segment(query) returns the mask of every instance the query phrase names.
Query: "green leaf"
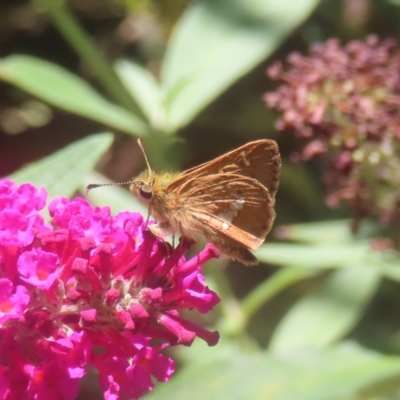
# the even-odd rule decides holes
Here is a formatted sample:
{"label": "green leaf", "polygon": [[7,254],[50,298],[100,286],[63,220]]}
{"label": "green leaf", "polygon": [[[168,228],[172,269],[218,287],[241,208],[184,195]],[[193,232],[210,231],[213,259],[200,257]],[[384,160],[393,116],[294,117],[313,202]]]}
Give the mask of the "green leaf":
{"label": "green leaf", "polygon": [[276,330],[271,342],[270,348],[275,351],[287,351],[291,349],[306,347],[324,347],[341,338],[354,328],[362,316],[370,300],[376,291],[380,278],[379,271],[374,268],[364,267],[354,267],[336,271],[331,274],[320,288],[299,300],[284,318]]}
{"label": "green leaf", "polygon": [[262,245],[259,250],[255,253],[258,259],[263,262],[281,265],[306,268],[342,268],[351,265],[362,265],[367,259],[369,255],[373,253],[368,243],[357,242],[346,244],[333,244],[311,245],[278,243],[270,243]]}
{"label": "green leaf", "polygon": [[241,77],[270,55],[293,30],[307,18],[319,0],[205,0],[200,2],[192,2],[178,23],[172,36],[163,65],[162,76],[162,85],[165,90],[167,109],[167,124],[171,132],[187,124],[203,109],[219,95]]}
{"label": "green leaf", "polygon": [[162,129],[164,124],[165,112],[162,103],[162,98],[160,86],[152,74],[138,64],[125,60],[120,60],[115,65],[117,73],[127,89],[135,100],[152,125],[156,129]]}
{"label": "green leaf", "polygon": [[90,37],[69,8],[67,2],[56,0],[36,0],[36,4],[51,18],[55,26],[59,31],[63,37],[77,54],[85,65],[90,68],[93,75],[97,77],[99,82],[104,88],[115,102],[129,110],[135,112],[139,111],[132,98],[124,87],[114,71],[105,58],[103,49],[96,45],[95,41]]}
{"label": "green leaf", "polygon": [[278,271],[272,276],[261,283],[246,296],[242,302],[242,311],[247,322],[260,308],[264,304],[273,297],[289,286],[311,277],[317,274],[319,270],[302,268],[293,268],[287,267]]}
{"label": "green leaf", "polygon": [[370,236],[376,227],[371,221],[364,221],[359,232],[355,236],[351,231],[351,220],[337,220],[335,221],[327,221],[281,226],[277,228],[277,236],[286,240],[300,241],[301,242],[319,244],[337,244],[354,242],[360,238]]}
{"label": "green leaf", "polygon": [[347,243],[354,239],[350,229],[350,220],[340,220],[338,221],[325,221],[301,224],[296,224],[285,226],[280,226],[278,229],[278,236],[287,240],[299,241],[307,243],[323,244],[342,243]]}
{"label": "green leaf", "polygon": [[28,56],[20,55],[13,55],[1,60],[0,67],[0,78],[32,94],[54,106],[107,125],[136,136],[146,136],[149,132],[149,127],[137,116],[114,104],[107,101],[101,96],[86,82],[77,76],[58,66],[49,62]]}
{"label": "green leaf", "polygon": [[[394,395],[400,388],[400,358],[385,356],[365,350],[357,346],[348,344],[325,350],[305,350],[283,355],[265,353],[253,355],[247,355],[237,352],[235,354],[229,353],[225,359],[219,359],[213,362],[194,364],[182,370],[167,383],[161,384],[155,388],[154,392],[146,395],[146,399],[151,400],[161,399],[166,400],[202,400],[207,399],[230,400],[256,399],[281,400],[340,400],[354,398],[360,393],[372,387],[382,385],[390,378],[397,383],[391,388]],[[213,349],[205,349],[204,351],[213,351]]]}
{"label": "green leaf", "polygon": [[112,143],[113,135],[109,133],[104,133],[93,135],[73,143],[47,157],[25,167],[9,176],[10,179],[18,183],[31,183],[38,187],[45,187],[49,194],[49,200],[60,196],[71,197],[78,189],[81,185],[83,179],[88,171],[92,170],[100,158]]}
{"label": "green leaf", "polygon": [[[108,186],[110,187],[98,188],[91,190],[87,197],[88,201],[97,206],[110,206],[113,216],[119,212],[127,211],[134,212],[139,212],[146,218],[148,214],[148,210],[137,201],[129,191],[119,186]],[[102,175],[92,171],[85,176],[81,183],[81,192],[85,193],[86,187],[90,184],[108,184],[113,183]]]}
{"label": "green leaf", "polygon": [[399,254],[397,250],[392,250],[394,251],[376,252],[373,262],[380,271],[382,275],[389,279],[393,280],[400,283],[400,261]]}

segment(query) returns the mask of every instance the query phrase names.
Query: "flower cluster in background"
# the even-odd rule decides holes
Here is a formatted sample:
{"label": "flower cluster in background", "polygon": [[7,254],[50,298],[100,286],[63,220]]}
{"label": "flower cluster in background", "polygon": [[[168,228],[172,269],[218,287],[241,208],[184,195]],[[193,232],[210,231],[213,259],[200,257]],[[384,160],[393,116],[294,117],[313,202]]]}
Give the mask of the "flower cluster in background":
{"label": "flower cluster in background", "polygon": [[91,363],[99,372],[99,382],[107,399],[138,398],[146,391],[153,388],[152,378],[166,382],[175,370],[175,361],[160,353],[166,346],[179,344],[190,345],[197,335],[211,345],[218,343],[218,332],[210,332],[181,317],[178,312],[183,309],[195,309],[203,313],[210,311],[219,301],[219,297],[205,286],[200,265],[218,254],[211,245],[189,260],[185,260],[184,253],[191,244],[183,240],[175,249],[151,235],[145,228],[142,216],[136,213],[125,212],[112,217],[108,208],[94,208],[86,201],[79,198],[72,201],[62,198],[50,202],[49,209],[54,225],[46,224],[39,212],[44,208],[47,194],[29,184],[17,186],[12,181],[2,180],[0,186],[0,396],[5,399],[34,398],[39,400],[74,399],[79,392],[79,379],[85,375],[87,365]]}
{"label": "flower cluster in background", "polygon": [[302,152],[293,155],[295,160],[308,160],[316,156],[322,156],[326,162],[325,182],[329,193],[327,200],[328,205],[335,206],[342,200],[348,201],[353,210],[355,221],[369,215],[378,216],[385,223],[393,222],[399,214],[400,196],[400,51],[395,40],[389,39],[380,41],[376,36],[369,36],[365,42],[353,41],[342,47],[336,39],[311,46],[309,57],[294,53],[288,57],[288,67],[284,68],[281,62],[277,62],[267,70],[270,77],[283,83],[276,91],[265,94],[265,101],[268,106],[284,113],[277,122],[278,130],[290,130],[308,141]]}

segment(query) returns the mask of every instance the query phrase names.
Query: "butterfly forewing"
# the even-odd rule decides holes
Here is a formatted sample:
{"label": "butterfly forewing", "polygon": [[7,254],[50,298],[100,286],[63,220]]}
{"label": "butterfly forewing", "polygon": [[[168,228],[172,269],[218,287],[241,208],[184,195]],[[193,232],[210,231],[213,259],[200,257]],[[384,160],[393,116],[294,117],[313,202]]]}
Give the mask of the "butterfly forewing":
{"label": "butterfly forewing", "polygon": [[211,161],[190,169],[183,172],[180,178],[179,178],[170,185],[174,188],[180,186],[187,180],[201,177],[213,174],[237,174],[255,179],[268,189],[271,198],[274,199],[279,184],[281,161],[278,147],[275,141],[269,140],[259,140],[247,144],[241,147]]}

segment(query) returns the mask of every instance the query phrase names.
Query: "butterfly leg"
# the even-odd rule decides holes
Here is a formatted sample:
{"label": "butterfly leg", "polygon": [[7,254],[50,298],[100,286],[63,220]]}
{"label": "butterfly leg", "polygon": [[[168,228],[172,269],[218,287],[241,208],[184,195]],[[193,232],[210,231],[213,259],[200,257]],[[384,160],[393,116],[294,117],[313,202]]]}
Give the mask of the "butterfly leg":
{"label": "butterfly leg", "polygon": [[180,227],[180,231],[182,236],[181,239],[182,239],[181,241],[183,244],[183,240],[186,239],[190,241],[190,240],[194,241],[195,251],[196,255],[197,253],[197,259],[199,264],[200,262],[200,255],[199,257],[200,252],[197,240],[192,239],[188,236],[190,235],[185,235],[185,233],[182,227],[182,226],[181,222],[179,225]]}
{"label": "butterfly leg", "polygon": [[145,227],[147,228],[148,226],[149,220],[151,215],[150,212],[149,212],[147,216]]}
{"label": "butterfly leg", "polygon": [[169,223],[170,222],[162,222],[164,223],[160,223],[153,225],[149,225],[148,228],[152,233],[152,234],[158,238],[163,239],[164,239],[167,234],[169,233],[171,226]]}

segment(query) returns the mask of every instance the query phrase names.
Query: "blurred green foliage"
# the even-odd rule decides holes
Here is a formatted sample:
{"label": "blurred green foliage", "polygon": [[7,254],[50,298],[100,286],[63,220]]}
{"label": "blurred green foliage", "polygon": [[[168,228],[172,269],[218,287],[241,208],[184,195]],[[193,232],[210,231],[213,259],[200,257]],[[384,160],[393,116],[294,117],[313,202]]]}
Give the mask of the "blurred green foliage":
{"label": "blurred green foliage", "polygon": [[[287,224],[278,231],[285,242],[266,243],[256,254],[262,263],[256,270],[235,266],[224,270],[225,259],[206,268],[210,283],[223,299],[212,322],[221,331],[222,341],[216,348],[206,348],[199,342],[191,349],[178,349],[174,355],[182,364],[172,381],[156,388],[148,399],[275,399],[280,400],[397,399],[400,393],[399,290],[399,258],[396,253],[372,250],[369,241],[383,230],[373,221],[364,224],[358,235],[351,234],[347,210],[328,210],[325,206],[320,166],[302,167],[292,165],[288,155],[300,145],[290,136],[277,135],[273,128],[274,114],[265,108],[260,98],[269,87],[264,71],[271,58],[284,58],[291,50],[306,51],[309,44],[335,36],[345,41],[372,33],[397,37],[400,18],[400,3],[393,0],[285,0],[117,1],[62,2],[57,0],[12,1],[0,6],[4,47],[0,64],[0,79],[4,88],[0,108],[3,171],[18,182],[27,181],[48,188],[51,198],[82,192],[88,183],[106,181],[106,177],[92,171],[101,158],[98,170],[116,180],[125,180],[137,172],[143,163],[133,138],[142,137],[152,165],[157,168],[181,169],[207,160],[248,141],[258,138],[274,138],[280,144],[283,160],[281,189],[277,197],[277,226]],[[18,111],[31,96],[56,109],[49,125],[32,130]],[[114,211],[140,209],[122,188],[110,187],[90,194],[90,200],[96,205],[111,205]],[[30,154],[22,149],[31,146],[28,137],[35,134],[38,139]],[[83,132],[80,140],[72,144],[74,127]],[[111,146],[112,134],[97,134],[104,128],[114,131],[115,142]],[[7,153],[11,152],[18,162],[7,166]],[[11,166],[29,163],[27,167],[14,172]],[[67,118],[68,130],[59,128]],[[32,38],[27,45],[22,43],[25,37]],[[18,22],[14,26],[6,22],[11,19]],[[39,150],[50,142],[46,152]]]}

